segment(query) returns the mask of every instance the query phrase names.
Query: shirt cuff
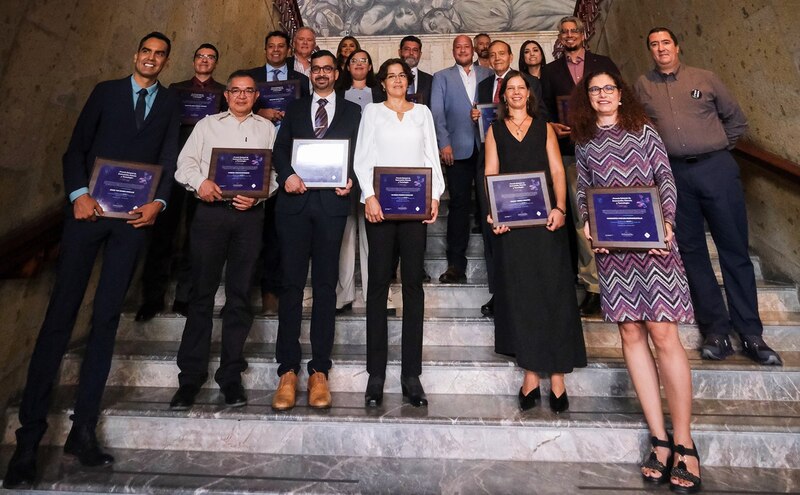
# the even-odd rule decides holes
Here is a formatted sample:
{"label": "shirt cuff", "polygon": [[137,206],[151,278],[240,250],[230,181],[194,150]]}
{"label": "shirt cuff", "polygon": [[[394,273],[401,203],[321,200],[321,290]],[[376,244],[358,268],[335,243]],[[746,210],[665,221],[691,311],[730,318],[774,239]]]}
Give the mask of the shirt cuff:
{"label": "shirt cuff", "polygon": [[89,194],[89,189],[87,187],[83,187],[76,190],[69,194],[68,198],[69,198],[70,203],[74,203],[75,200],[79,197],[85,194]]}
{"label": "shirt cuff", "polygon": [[156,199],[153,201],[161,203],[163,206],[161,211],[163,212],[164,211],[167,209],[167,202],[161,199]]}

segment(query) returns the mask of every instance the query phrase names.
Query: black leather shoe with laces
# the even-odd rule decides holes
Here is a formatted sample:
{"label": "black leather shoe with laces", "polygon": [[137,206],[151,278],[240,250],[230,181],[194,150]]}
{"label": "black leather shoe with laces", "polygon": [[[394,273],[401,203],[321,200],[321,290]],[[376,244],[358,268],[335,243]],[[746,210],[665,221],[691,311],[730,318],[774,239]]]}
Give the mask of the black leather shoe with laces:
{"label": "black leather shoe with laces", "polygon": [[727,335],[717,334],[710,334],[705,336],[704,341],[700,349],[701,357],[707,360],[723,360],[730,355],[734,353],[729,337]]}
{"label": "black leather shoe with laces", "polygon": [[777,352],[772,349],[766,344],[761,336],[757,335],[740,335],[744,354],[751,359],[756,362],[763,365],[773,365],[782,366],[782,361]]}

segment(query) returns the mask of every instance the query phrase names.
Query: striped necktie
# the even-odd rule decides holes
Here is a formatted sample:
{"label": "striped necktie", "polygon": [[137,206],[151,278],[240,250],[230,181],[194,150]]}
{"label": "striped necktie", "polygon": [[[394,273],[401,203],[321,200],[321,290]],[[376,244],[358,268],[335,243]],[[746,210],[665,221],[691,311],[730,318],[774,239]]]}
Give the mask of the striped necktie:
{"label": "striped necktie", "polygon": [[322,138],[325,134],[327,130],[328,126],[328,117],[325,108],[327,100],[321,97],[318,101],[318,108],[315,115],[314,130],[315,136],[318,138]]}

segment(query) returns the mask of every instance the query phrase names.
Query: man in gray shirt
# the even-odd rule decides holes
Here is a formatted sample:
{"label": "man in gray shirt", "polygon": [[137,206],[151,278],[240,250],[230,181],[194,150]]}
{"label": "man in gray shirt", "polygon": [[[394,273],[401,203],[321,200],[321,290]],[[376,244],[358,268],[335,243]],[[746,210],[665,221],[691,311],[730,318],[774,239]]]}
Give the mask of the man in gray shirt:
{"label": "man in gray shirt", "polygon": [[[680,62],[680,48],[675,34],[667,28],[656,27],[648,34],[647,45],[655,62],[655,68],[640,77],[636,84],[636,91],[663,140],[668,153],[678,192],[678,200],[675,229],[691,292],[697,322],[704,337],[701,353],[704,359],[722,360],[733,353],[729,336],[732,329],[739,333],[745,354],[759,364],[782,365],[781,358],[762,340],[763,326],[759,316],[754,271],[748,252],[748,232],[744,193],[741,184],[738,165],[729,151],[747,130],[747,120],[738,104],[717,76],[709,71],[688,66]],[[722,294],[712,267],[706,240],[704,220],[708,225],[719,254],[728,307],[723,303]]]}

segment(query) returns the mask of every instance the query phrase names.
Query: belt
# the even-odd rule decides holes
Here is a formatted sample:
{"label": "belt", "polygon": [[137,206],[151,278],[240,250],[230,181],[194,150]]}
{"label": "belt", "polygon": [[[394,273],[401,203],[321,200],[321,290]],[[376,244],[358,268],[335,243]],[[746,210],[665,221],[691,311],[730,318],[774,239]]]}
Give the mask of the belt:
{"label": "belt", "polygon": [[720,151],[714,151],[712,152],[692,155],[680,156],[674,156],[670,155],[669,158],[670,162],[679,161],[687,163],[696,163],[710,158]]}
{"label": "belt", "polygon": [[210,202],[205,202],[198,199],[198,204],[209,207],[222,208],[222,207],[230,209],[235,209],[232,200],[226,200]]}

